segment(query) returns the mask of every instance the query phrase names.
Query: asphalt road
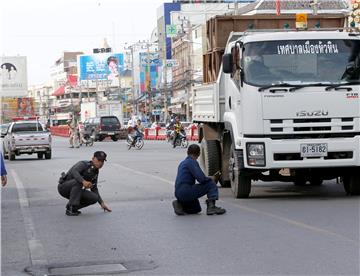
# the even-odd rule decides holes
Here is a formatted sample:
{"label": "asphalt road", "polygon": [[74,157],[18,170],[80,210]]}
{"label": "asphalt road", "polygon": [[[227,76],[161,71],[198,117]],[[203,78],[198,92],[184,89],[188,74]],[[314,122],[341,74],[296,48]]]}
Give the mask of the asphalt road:
{"label": "asphalt road", "polygon": [[[342,186],[332,181],[327,181],[320,187],[296,187],[292,184],[255,182],[249,199],[234,199],[230,189],[220,188],[221,199],[217,204],[228,209],[224,216],[206,216],[203,210],[202,214],[177,217],[173,212],[171,205],[177,165],[186,156],[186,150],[179,148],[173,149],[166,142],[146,141],[143,150],[127,150],[124,141],[113,142],[109,141],[95,143],[93,147],[74,149],[68,148],[67,139],[54,138],[53,158],[49,160],[38,160],[33,156],[22,156],[13,161],[6,161],[8,173],[8,185],[1,190],[2,276],[28,275],[25,270],[35,275],[117,275],[130,272],[135,275],[332,275],[360,275],[359,224],[360,219],[359,198],[346,196]],[[90,159],[94,150],[103,150],[108,153],[108,160],[100,173],[100,193],[113,212],[105,214],[97,204],[82,210],[82,214],[77,217],[69,217],[65,215],[66,200],[57,193],[57,181],[61,172],[66,170],[77,161]]]}

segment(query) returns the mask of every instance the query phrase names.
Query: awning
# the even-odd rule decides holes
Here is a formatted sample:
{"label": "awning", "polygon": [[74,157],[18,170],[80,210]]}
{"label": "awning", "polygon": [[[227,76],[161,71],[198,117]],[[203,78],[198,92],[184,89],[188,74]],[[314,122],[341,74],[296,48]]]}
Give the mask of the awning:
{"label": "awning", "polygon": [[55,96],[59,96],[64,95],[65,91],[65,86],[61,85],[63,86],[61,86],[54,91],[52,95]]}
{"label": "awning", "polygon": [[71,87],[76,87],[77,85],[77,76],[75,75],[68,75],[68,82]]}
{"label": "awning", "polygon": [[168,109],[172,110],[175,109],[181,109],[182,107],[182,105],[180,104],[176,104],[178,105],[172,105],[168,106]]}

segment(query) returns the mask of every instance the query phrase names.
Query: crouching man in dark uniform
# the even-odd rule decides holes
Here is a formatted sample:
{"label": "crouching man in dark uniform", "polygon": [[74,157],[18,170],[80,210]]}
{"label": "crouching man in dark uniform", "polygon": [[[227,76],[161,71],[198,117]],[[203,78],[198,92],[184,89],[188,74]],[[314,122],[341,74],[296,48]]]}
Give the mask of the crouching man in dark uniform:
{"label": "crouching man in dark uniform", "polygon": [[59,180],[58,191],[64,198],[70,199],[66,207],[66,215],[71,216],[76,216],[82,213],[78,210],[80,209],[96,203],[97,201],[105,211],[111,212],[111,209],[105,204],[100,195],[97,187],[98,175],[99,171],[103,166],[107,156],[105,152],[101,151],[96,151],[91,161],[79,161],[65,174],[63,172]]}
{"label": "crouching man in dark uniform", "polygon": [[[200,204],[198,198],[207,195],[206,205],[207,203],[207,215],[212,215],[216,214],[220,215],[226,213],[225,209],[215,206],[215,201],[218,200],[218,188],[215,182],[218,182],[219,175],[217,176],[209,177],[205,176],[198,163],[197,160],[200,155],[200,146],[193,144],[188,147],[187,153],[188,157],[179,164],[175,185],[175,197],[178,199],[173,201],[173,205],[174,211],[177,215],[194,214],[201,212]],[[196,179],[199,183],[195,183]]]}

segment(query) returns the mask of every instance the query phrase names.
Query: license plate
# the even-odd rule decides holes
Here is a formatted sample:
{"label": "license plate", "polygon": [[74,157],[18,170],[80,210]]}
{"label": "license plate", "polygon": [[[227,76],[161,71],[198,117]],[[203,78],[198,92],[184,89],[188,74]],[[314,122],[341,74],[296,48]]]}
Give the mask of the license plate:
{"label": "license plate", "polygon": [[116,133],[110,132],[109,131],[108,135],[114,135]]}
{"label": "license plate", "polygon": [[328,147],[326,143],[317,143],[315,144],[301,144],[300,147],[301,157],[322,157],[327,156],[328,151]]}

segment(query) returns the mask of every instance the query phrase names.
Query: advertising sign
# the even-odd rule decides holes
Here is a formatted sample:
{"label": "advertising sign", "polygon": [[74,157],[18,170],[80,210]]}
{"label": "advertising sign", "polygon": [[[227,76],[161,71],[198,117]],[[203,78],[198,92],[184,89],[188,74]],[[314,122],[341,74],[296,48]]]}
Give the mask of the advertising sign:
{"label": "advertising sign", "polygon": [[177,35],[177,26],[173,24],[168,24],[170,25],[166,25],[166,36],[167,38],[176,37]]}
{"label": "advertising sign", "polygon": [[159,79],[159,67],[162,63],[159,57],[158,53],[148,53],[144,52],[146,53],[140,53],[140,89],[141,93],[143,93],[148,90],[157,88],[157,86]]}
{"label": "advertising sign", "polygon": [[9,97],[26,96],[28,91],[27,78],[27,68],[26,57],[20,56],[10,57],[2,56],[0,58],[1,86],[0,97]]}
{"label": "advertising sign", "polygon": [[24,97],[20,98],[15,98],[5,97],[0,100],[1,102],[1,112],[0,114],[2,122],[7,122],[12,121],[12,118],[17,117],[31,117],[35,115],[34,100],[33,98]]}
{"label": "advertising sign", "polygon": [[119,73],[123,70],[124,66],[124,57],[122,53],[100,53],[102,54],[86,55],[82,55],[78,56],[78,65],[79,79],[80,81],[89,80],[113,80],[119,78]]}
{"label": "advertising sign", "polygon": [[179,65],[178,61],[174,59],[170,59],[166,61],[166,65],[169,69],[170,68],[178,67]]}

